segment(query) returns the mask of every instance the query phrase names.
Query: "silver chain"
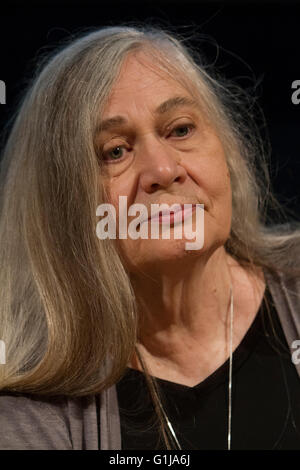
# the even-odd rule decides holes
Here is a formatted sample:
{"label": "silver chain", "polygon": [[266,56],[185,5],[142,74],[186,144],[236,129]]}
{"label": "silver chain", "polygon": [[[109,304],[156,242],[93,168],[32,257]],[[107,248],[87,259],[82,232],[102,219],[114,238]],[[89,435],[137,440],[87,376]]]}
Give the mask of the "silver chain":
{"label": "silver chain", "polygon": [[[234,314],[233,301],[233,297],[232,284],[230,290],[230,334],[229,347],[230,351],[229,360],[229,369],[228,392],[228,422],[227,445],[227,449],[231,451],[231,441],[232,419],[232,367],[233,345],[233,328]],[[166,423],[173,438],[179,450],[182,450],[172,425],[164,409],[161,404],[161,410],[164,416]]]}
{"label": "silver chain", "polygon": [[232,367],[233,345],[233,312],[234,314],[233,305],[233,296],[232,287],[231,285],[230,292],[230,346],[229,367],[229,371],[228,394],[228,439],[227,437],[228,447],[227,445],[228,450],[231,450],[231,431],[232,427],[231,423],[232,415]]}

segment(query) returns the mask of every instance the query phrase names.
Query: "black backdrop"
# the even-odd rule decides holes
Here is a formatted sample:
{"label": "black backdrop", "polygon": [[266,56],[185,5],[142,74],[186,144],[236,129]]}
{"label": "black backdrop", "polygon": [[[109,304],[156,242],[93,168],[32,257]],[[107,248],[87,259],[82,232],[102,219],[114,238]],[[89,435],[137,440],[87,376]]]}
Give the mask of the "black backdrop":
{"label": "black backdrop", "polygon": [[300,168],[300,104],[292,104],[292,83],[300,78],[300,2],[257,2],[222,3],[185,0],[179,1],[142,1],[138,2],[106,0],[81,2],[75,1],[34,3],[10,2],[0,7],[0,48],[1,52],[0,77],[6,84],[6,104],[0,104],[0,129],[3,138],[3,130],[14,110],[28,80],[31,76],[36,59],[47,50],[51,51],[63,39],[86,28],[132,22],[148,22],[166,27],[192,37],[196,32],[195,39],[191,41],[195,47],[202,37],[206,37],[205,41],[200,41],[209,61],[216,61],[217,68],[227,77],[235,80],[244,87],[252,90],[255,83],[258,101],[265,113],[272,149],[270,171],[275,193],[288,210],[296,214],[288,217],[300,220],[299,180]]}

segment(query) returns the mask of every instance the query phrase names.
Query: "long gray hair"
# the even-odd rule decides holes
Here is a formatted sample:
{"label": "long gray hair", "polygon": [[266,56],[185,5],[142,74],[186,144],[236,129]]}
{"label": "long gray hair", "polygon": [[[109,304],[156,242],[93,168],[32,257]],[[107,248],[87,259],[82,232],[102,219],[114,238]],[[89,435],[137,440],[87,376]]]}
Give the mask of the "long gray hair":
{"label": "long gray hair", "polygon": [[[204,66],[191,55],[180,39],[156,28],[109,27],[97,30],[71,41],[40,66],[22,101],[3,153],[2,174],[0,248],[1,267],[0,336],[6,345],[6,364],[0,366],[0,389],[9,391],[80,396],[96,393],[118,381],[133,353],[137,339],[138,321],[135,295],[128,276],[114,245],[108,240],[99,241],[96,235],[96,207],[106,199],[101,178],[101,164],[95,143],[101,113],[126,57],[135,51],[142,50],[166,73],[178,78],[199,100],[202,108],[214,126],[224,146],[231,179],[233,210],[231,234],[225,246],[226,250],[242,264],[250,269],[255,265],[272,269],[290,270],[289,249],[299,241],[299,229],[282,232],[277,227],[267,227],[265,221],[265,200],[274,200],[269,190],[268,174],[259,139],[249,137],[243,119],[233,111],[229,103],[230,94],[221,82],[209,74]],[[111,367],[103,373],[103,363],[109,356]]]}

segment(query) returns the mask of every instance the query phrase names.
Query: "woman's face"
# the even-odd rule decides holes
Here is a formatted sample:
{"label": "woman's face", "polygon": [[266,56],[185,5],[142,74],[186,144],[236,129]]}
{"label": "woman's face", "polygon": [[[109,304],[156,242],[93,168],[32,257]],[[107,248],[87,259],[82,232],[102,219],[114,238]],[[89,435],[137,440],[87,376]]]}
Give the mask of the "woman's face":
{"label": "woman's face", "polygon": [[[199,250],[186,251],[186,242],[192,242],[186,238],[174,239],[173,233],[176,225],[170,227],[170,239],[163,239],[160,232],[159,239],[150,238],[150,228],[148,239],[122,239],[117,241],[122,256],[130,272],[146,271],[191,256],[202,256],[204,252],[210,252],[224,244],[230,234],[231,218],[231,190],[229,173],[222,145],[214,130],[204,118],[203,114],[190,93],[176,81],[165,75],[141,52],[135,55],[130,55],[124,63],[118,80],[113,88],[102,116],[102,129],[96,139],[103,156],[103,173],[104,183],[111,202],[115,207],[118,221],[119,211],[119,196],[127,196],[127,207],[137,203],[143,204],[147,209],[150,217],[152,204],[204,204],[204,246]],[[196,229],[196,211],[187,216],[183,223],[189,223]],[[128,223],[137,216],[128,216]],[[143,223],[151,225],[151,219]]]}

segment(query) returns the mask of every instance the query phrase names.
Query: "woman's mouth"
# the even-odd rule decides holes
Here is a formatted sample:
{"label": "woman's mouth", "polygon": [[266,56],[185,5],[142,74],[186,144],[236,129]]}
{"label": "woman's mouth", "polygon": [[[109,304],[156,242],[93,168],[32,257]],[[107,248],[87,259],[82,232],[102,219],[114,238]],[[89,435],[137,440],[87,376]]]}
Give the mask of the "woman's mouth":
{"label": "woman's mouth", "polygon": [[168,224],[173,225],[179,223],[181,223],[192,215],[196,208],[196,204],[185,204],[183,205],[178,205],[179,207],[174,210],[162,210],[150,216],[148,219],[151,222],[155,222],[161,224]]}

